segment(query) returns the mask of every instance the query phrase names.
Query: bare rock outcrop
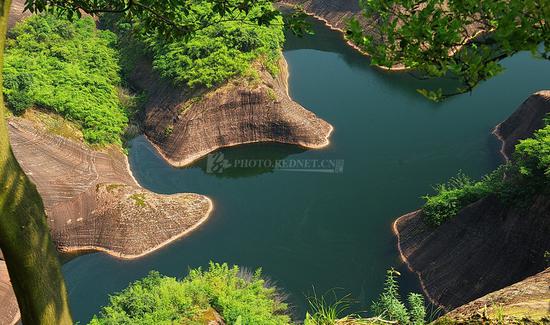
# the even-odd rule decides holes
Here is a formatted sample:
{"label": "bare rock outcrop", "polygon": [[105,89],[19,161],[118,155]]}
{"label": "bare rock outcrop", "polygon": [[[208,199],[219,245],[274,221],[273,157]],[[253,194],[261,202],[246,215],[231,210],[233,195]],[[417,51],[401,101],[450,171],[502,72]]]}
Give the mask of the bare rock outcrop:
{"label": "bare rock outcrop", "polygon": [[460,323],[475,322],[482,324],[513,324],[546,323],[550,323],[550,268],[547,269],[537,274],[512,285],[484,296],[458,308],[445,315],[444,320],[453,320]]}
{"label": "bare rock outcrop", "polygon": [[287,90],[288,68],[283,57],[278,64],[280,72],[275,78],[265,69],[258,66],[259,78],[252,80],[236,78],[217,88],[204,92],[194,92],[184,88],[178,88],[159,78],[148,63],[144,63],[133,73],[131,80],[137,87],[148,91],[149,95],[145,120],[145,132],[148,138],[171,165],[184,166],[219,148],[258,142],[274,142],[292,144],[312,149],[324,147],[329,144],[329,137],[332,131],[332,126],[295,102],[289,96]]}
{"label": "bare rock outcrop", "polygon": [[12,0],[12,3],[10,9],[10,14],[8,22],[8,29],[11,29],[16,23],[32,14],[28,11],[24,11],[25,7],[25,0]]}
{"label": "bare rock outcrop", "polygon": [[193,194],[159,195],[141,188],[133,178],[129,169],[126,156],[117,149],[112,148],[101,151],[93,150],[82,143],[49,133],[35,122],[21,118],[12,118],[9,122],[10,141],[15,155],[24,171],[36,185],[39,192],[43,199],[53,240],[60,251],[99,250],[123,258],[134,258],[152,251],[189,232],[206,220],[212,208],[212,202],[205,196]]}
{"label": "bare rock outcrop", "polygon": [[362,15],[358,0],[281,0],[278,3],[289,5],[297,5],[302,6],[305,12],[322,20],[330,27],[337,30],[343,31],[346,29],[348,21],[353,18],[358,19],[365,27],[369,24]]}
{"label": "bare rock outcrop", "polygon": [[[495,197],[489,196],[464,208],[454,217],[435,229],[428,227],[422,219],[422,211],[413,212],[395,220],[394,231],[398,237],[398,245],[403,260],[408,264],[409,268],[418,274],[425,292],[431,300],[449,310],[494,291],[510,285],[544,270],[547,265],[544,257],[545,251],[550,251],[550,197],[546,194],[538,194],[527,207],[511,207],[502,203]],[[549,110],[550,101],[541,98],[541,93],[537,93],[524,103],[510,119],[502,123],[499,128],[502,139],[511,143],[517,143],[518,139],[529,137],[536,128],[542,126],[542,119]]]}
{"label": "bare rock outcrop", "polygon": [[537,130],[544,126],[544,119],[546,115],[550,113],[550,91],[540,91],[532,95],[507,119],[495,128],[494,133],[502,142],[502,147],[501,152],[505,159],[510,159],[516,145],[521,140],[528,138]]}

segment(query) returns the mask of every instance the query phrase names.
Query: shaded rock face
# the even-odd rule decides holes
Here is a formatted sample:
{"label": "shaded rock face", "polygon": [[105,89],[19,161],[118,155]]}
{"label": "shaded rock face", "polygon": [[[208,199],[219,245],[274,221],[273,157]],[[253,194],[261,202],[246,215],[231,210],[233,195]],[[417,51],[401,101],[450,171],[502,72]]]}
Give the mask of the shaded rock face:
{"label": "shaded rock face", "polygon": [[423,286],[430,299],[448,309],[454,308],[486,294],[512,284],[543,270],[546,266],[544,252],[550,248],[550,196],[541,196],[536,199],[534,204],[527,209],[511,209],[492,197],[485,198],[465,208],[456,216],[434,230],[425,225],[420,211],[405,216],[397,220],[395,226],[399,236],[399,247],[410,268],[418,273]]}
{"label": "shaded rock face", "polygon": [[[399,218],[394,224],[394,229],[398,236],[398,244],[401,255],[411,269],[418,274],[424,290],[432,301],[445,307],[449,310],[496,290],[503,288],[544,270],[547,265],[544,256],[545,251],[550,251],[550,195],[540,195],[535,197],[528,207],[521,208],[504,205],[495,197],[487,197],[463,209],[455,217],[434,229],[427,227],[422,219],[422,211],[417,211]],[[541,98],[540,92],[525,102],[512,116],[499,127],[506,148],[506,140],[516,144],[518,139],[530,137],[536,128],[542,126],[542,119],[549,109],[550,101]]]}
{"label": "shaded rock face", "polygon": [[281,58],[279,75],[275,78],[263,68],[259,68],[260,79],[251,81],[243,78],[233,80],[222,86],[204,93],[175,88],[167,82],[162,80],[145,64],[136,70],[130,80],[140,88],[149,92],[145,121],[145,132],[148,138],[168,162],[175,166],[184,166],[219,148],[258,142],[274,142],[298,145],[307,148],[320,148],[329,144],[329,136],[333,127],[289,98],[287,91],[287,81],[288,73],[286,62]]}
{"label": "shaded rock face", "polygon": [[131,258],[141,256],[179,237],[193,229],[207,218],[213,206],[208,198],[195,194],[158,195],[141,188],[133,178],[129,170],[126,156],[116,149],[107,149],[103,151],[94,151],[80,143],[47,133],[35,123],[21,118],[12,118],[9,122],[10,141],[15,155],[24,171],[36,185],[43,200],[54,242],[60,251],[71,251],[84,249],[102,250],[118,257]]}
{"label": "shaded rock face", "polygon": [[487,323],[495,318],[499,312],[505,320],[499,324],[524,324],[529,323],[523,319],[524,315],[529,315],[530,321],[541,322],[543,318],[550,323],[550,268],[547,269],[537,274],[505,288],[484,296],[458,308],[445,315],[445,318],[461,322],[472,321],[476,321]]}
{"label": "shaded rock face", "polygon": [[530,137],[537,130],[544,126],[544,119],[546,115],[550,113],[550,91],[541,91],[532,95],[521,105],[519,109],[515,112],[506,120],[496,127],[494,133],[502,142],[502,148],[501,152],[506,159],[510,159],[516,145],[522,140]]}

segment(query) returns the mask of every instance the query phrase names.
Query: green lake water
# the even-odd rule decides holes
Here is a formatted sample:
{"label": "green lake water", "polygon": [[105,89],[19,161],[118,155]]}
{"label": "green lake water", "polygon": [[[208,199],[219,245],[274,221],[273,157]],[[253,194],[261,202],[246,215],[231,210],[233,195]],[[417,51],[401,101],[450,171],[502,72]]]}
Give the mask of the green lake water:
{"label": "green lake water", "polygon": [[170,167],[157,156],[142,136],[134,140],[129,158],[134,175],[144,187],[159,193],[196,192],[212,197],[216,208],[210,220],[196,232],[146,257],[130,261],[119,260],[102,253],[89,254],[70,260],[64,267],[74,319],[86,323],[108,300],[108,295],[123,289],[131,282],[147,275],[150,270],[157,270],[166,275],[184,277],[188,269],[207,265],[210,260],[241,265],[253,269],[258,267],[288,295],[296,315],[304,315],[307,295],[337,288],[340,294],[349,293],[358,302],[353,311],[365,310],[382,288],[385,271],[392,266],[402,271],[401,283],[404,291],[418,291],[418,281],[400,262],[391,228],[394,219],[407,212],[417,209],[422,203],[421,196],[431,191],[431,186],[455,175],[460,170],[474,177],[479,177],[495,168],[500,162],[497,142],[491,134],[493,127],[508,116],[534,91],[550,88],[550,63],[533,59],[529,54],[521,54],[505,61],[507,72],[483,84],[472,93],[453,98],[441,104],[430,103],[414,91],[424,84],[407,74],[383,73],[369,66],[367,59],[345,45],[340,35],[315,22],[316,35],[305,39],[289,37],[284,54],[290,67],[290,93],[295,100],[334,126],[330,147],[316,151],[307,151],[291,146],[271,144],[256,144],[222,150],[226,158],[283,160],[326,159],[344,160],[343,173],[298,172],[263,169],[230,169],[220,174],[207,173],[207,162],[203,160],[188,168],[178,169]]}

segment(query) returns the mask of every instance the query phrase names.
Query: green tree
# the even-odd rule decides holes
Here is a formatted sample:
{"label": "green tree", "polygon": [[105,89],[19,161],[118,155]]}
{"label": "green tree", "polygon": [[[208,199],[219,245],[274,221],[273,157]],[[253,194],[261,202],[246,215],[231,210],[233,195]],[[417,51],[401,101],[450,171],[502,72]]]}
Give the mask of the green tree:
{"label": "green tree", "polygon": [[[42,201],[34,185],[23,172],[15,158],[9,145],[7,127],[5,121],[6,109],[2,98],[0,102],[0,244],[2,249],[21,312],[23,324],[72,324],[65,285],[57,255],[47,224]],[[230,13],[234,14],[241,13],[238,19],[246,18],[253,6],[260,7],[260,12],[255,13],[250,22],[266,26],[280,13],[272,8],[271,0],[210,0],[214,5],[212,12],[198,13],[198,20],[181,23],[176,19],[180,13],[191,10],[189,2],[172,0],[26,0],[26,9],[34,13],[41,12],[52,12],[72,18],[80,16],[82,12],[94,15],[103,12],[116,12],[140,23],[143,28],[167,39],[184,37],[208,26],[219,23]],[[3,70],[4,50],[11,0],[0,0],[0,69]]]}
{"label": "green tree", "polygon": [[413,69],[428,77],[454,76],[461,85],[453,90],[446,89],[418,90],[424,95],[434,100],[440,100],[449,96],[470,91],[481,82],[494,76],[503,70],[500,61],[521,51],[531,51],[537,58],[550,59],[550,1],[542,0],[500,0],[488,1],[466,0],[360,0],[360,4],[367,19],[375,24],[377,32],[364,32],[360,23],[356,20],[350,22],[348,35],[351,40],[371,55],[373,64],[385,67],[393,67],[400,64],[407,68]]}

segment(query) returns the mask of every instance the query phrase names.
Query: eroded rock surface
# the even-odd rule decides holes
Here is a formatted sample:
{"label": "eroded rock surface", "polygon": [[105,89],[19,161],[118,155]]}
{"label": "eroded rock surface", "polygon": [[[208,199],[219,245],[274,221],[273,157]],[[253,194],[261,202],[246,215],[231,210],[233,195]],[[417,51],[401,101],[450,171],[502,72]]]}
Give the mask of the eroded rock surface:
{"label": "eroded rock surface", "polygon": [[501,152],[506,159],[510,159],[514,150],[515,146],[519,141],[530,137],[537,130],[544,126],[544,118],[550,111],[550,91],[540,91],[532,95],[507,119],[496,127],[494,133],[502,142],[502,148]]}
{"label": "eroded rock surface", "polygon": [[85,249],[101,250],[120,257],[131,258],[143,255],[185,234],[204,221],[210,213],[213,204],[205,196],[194,194],[159,195],[141,188],[133,178],[129,170],[126,156],[118,150],[113,148],[100,151],[93,150],[81,143],[48,133],[34,122],[20,118],[12,118],[9,122],[10,141],[15,155],[23,169],[35,184],[43,199],[53,240],[60,251],[71,251]]}
{"label": "eroded rock surface", "polygon": [[298,145],[307,148],[320,148],[329,144],[329,137],[332,131],[332,126],[295,102],[289,96],[287,90],[288,69],[285,61],[281,57],[278,77],[274,77],[263,68],[258,68],[260,77],[256,80],[235,79],[222,86],[206,92],[192,92],[183,88],[176,88],[168,82],[160,79],[147,63],[142,64],[132,75],[131,80],[139,88],[147,90],[149,97],[145,120],[145,132],[148,138],[168,162],[175,166],[184,166],[219,148],[258,142],[274,142]]}
{"label": "eroded rock surface", "polygon": [[[422,211],[417,211],[403,216],[394,223],[394,229],[399,239],[399,249],[403,258],[411,269],[418,274],[425,291],[432,301],[449,309],[457,307],[482,296],[515,283],[544,270],[547,265],[544,255],[546,251],[550,251],[550,196],[540,194],[526,207],[510,207],[503,204],[495,197],[487,197],[463,209],[455,217],[434,229],[428,227],[422,220]],[[530,137],[535,130],[543,125],[542,119],[550,109],[550,102],[547,96],[548,92],[540,92],[530,97],[507,121],[501,124],[498,131],[504,141],[504,152],[509,154],[519,139]]]}
{"label": "eroded rock surface", "polygon": [[[550,323],[550,268],[547,269],[522,281],[497,291],[484,296],[458,308],[445,315],[445,319],[451,319],[460,322],[476,321],[485,324],[527,324],[531,322]],[[530,315],[526,320],[525,315]]]}

